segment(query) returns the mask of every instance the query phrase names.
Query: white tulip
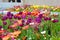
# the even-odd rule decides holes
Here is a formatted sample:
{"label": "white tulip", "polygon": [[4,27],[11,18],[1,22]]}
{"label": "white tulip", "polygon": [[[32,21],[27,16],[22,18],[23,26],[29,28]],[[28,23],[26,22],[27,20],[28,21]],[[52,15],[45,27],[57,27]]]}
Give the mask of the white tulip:
{"label": "white tulip", "polygon": [[1,30],[4,30],[2,27]]}
{"label": "white tulip", "polygon": [[53,19],[52,17],[51,21],[55,20]]}
{"label": "white tulip", "polygon": [[45,34],[46,32],[47,31],[42,31],[41,34]]}
{"label": "white tulip", "polygon": [[28,25],[34,25],[34,22],[33,22]]}

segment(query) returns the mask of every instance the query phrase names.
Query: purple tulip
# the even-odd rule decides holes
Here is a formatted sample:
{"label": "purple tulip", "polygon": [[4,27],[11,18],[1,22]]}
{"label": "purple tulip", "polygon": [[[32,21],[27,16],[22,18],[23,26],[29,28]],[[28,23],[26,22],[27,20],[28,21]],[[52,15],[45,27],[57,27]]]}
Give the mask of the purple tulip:
{"label": "purple tulip", "polygon": [[28,12],[28,15],[31,15],[31,12]]}
{"label": "purple tulip", "polygon": [[10,15],[13,16],[13,14]]}
{"label": "purple tulip", "polygon": [[45,17],[44,19],[45,21],[50,20],[52,19],[49,17]]}
{"label": "purple tulip", "polygon": [[51,22],[55,23],[59,21],[58,20],[56,19]]}
{"label": "purple tulip", "polygon": [[51,20],[50,16],[48,19],[49,20]]}
{"label": "purple tulip", "polygon": [[27,24],[31,23],[32,19],[33,18],[28,18],[27,23]]}
{"label": "purple tulip", "polygon": [[21,16],[23,20],[24,19],[27,17],[24,15]]}
{"label": "purple tulip", "polygon": [[26,20],[22,20],[22,23],[26,22],[24,21]]}
{"label": "purple tulip", "polygon": [[9,19],[12,19],[12,16],[8,16]]}
{"label": "purple tulip", "polygon": [[8,23],[4,21],[3,24],[4,25],[6,25]]}
{"label": "purple tulip", "polygon": [[39,18],[42,18],[43,16],[43,14],[41,14],[40,13]]}
{"label": "purple tulip", "polygon": [[22,14],[24,12],[19,12],[19,14]]}
{"label": "purple tulip", "polygon": [[49,18],[45,17],[44,20],[47,21],[48,19]]}
{"label": "purple tulip", "polygon": [[2,18],[3,22],[5,19],[6,21],[8,17],[7,16],[3,16]]}
{"label": "purple tulip", "polygon": [[22,24],[25,24],[25,20],[22,20]]}
{"label": "purple tulip", "polygon": [[0,26],[0,30],[2,27],[3,26]]}
{"label": "purple tulip", "polygon": [[11,12],[7,12],[7,16],[10,16],[11,14]]}
{"label": "purple tulip", "polygon": [[38,23],[42,22],[40,21],[42,20],[38,17],[34,20]]}
{"label": "purple tulip", "polygon": [[17,19],[17,16],[14,16],[14,19]]}
{"label": "purple tulip", "polygon": [[17,18],[20,19],[22,18],[18,16]]}

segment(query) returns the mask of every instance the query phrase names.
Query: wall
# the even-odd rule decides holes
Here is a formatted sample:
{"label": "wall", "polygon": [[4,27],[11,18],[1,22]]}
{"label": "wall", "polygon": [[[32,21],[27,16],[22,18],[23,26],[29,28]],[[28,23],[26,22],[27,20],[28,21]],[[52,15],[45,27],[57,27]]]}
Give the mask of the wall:
{"label": "wall", "polygon": [[25,4],[31,4],[31,5],[35,4],[44,5],[50,5],[54,6],[58,5],[59,7],[60,3],[60,0],[25,0]]}
{"label": "wall", "polygon": [[10,8],[16,5],[21,5],[22,6],[23,5],[23,1],[20,2],[22,3],[13,2],[15,3],[11,2],[7,2],[7,0],[4,1],[6,2],[2,2],[2,0],[0,0],[0,10],[3,10],[7,8]]}

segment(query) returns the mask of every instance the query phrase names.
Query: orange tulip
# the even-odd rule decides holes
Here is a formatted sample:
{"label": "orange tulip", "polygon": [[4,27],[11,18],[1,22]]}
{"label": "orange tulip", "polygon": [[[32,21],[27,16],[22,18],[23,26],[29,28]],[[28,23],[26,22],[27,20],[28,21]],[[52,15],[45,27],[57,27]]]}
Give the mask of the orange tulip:
{"label": "orange tulip", "polygon": [[15,24],[11,25],[12,28],[15,28],[19,25],[17,23],[13,23]]}
{"label": "orange tulip", "polygon": [[33,10],[31,15],[36,16],[40,13],[36,10]]}
{"label": "orange tulip", "polygon": [[22,20],[17,20],[18,24],[18,25],[22,24]]}
{"label": "orange tulip", "polygon": [[28,14],[28,11],[24,10],[22,16],[23,14],[26,15]]}
{"label": "orange tulip", "polygon": [[25,30],[29,28],[29,25],[27,25],[22,28],[24,30]]}
{"label": "orange tulip", "polygon": [[16,38],[16,37],[20,35],[18,34],[21,34],[21,31],[14,31],[16,32],[10,33],[11,35],[12,36]]}

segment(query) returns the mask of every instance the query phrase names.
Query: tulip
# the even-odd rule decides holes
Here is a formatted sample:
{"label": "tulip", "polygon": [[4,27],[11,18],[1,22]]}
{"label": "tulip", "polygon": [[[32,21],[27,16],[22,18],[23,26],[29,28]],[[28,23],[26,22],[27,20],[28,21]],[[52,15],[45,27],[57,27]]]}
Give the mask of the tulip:
{"label": "tulip", "polygon": [[41,34],[45,34],[46,32],[47,31],[42,31]]}
{"label": "tulip", "polygon": [[11,16],[11,12],[7,12],[7,16]]}
{"label": "tulip", "polygon": [[24,19],[27,17],[24,15],[21,16],[23,20]]}
{"label": "tulip", "polygon": [[12,16],[8,16],[9,19],[12,19]]}
{"label": "tulip", "polygon": [[4,25],[6,25],[8,23],[4,21],[3,24]]}
{"label": "tulip", "polygon": [[20,16],[23,12],[19,12]]}
{"label": "tulip", "polygon": [[43,16],[43,14],[41,14],[40,13],[39,18],[42,18]]}
{"label": "tulip", "polygon": [[2,27],[3,26],[0,26],[0,31]]}
{"label": "tulip", "polygon": [[18,25],[22,27],[23,27],[23,24]]}
{"label": "tulip", "polygon": [[59,20],[56,19],[51,22],[55,23],[59,21]]}
{"label": "tulip", "polygon": [[5,19],[6,21],[8,17],[7,16],[3,16],[2,18],[3,22]]}
{"label": "tulip", "polygon": [[31,15],[31,12],[28,12],[28,15]]}
{"label": "tulip", "polygon": [[17,16],[14,15],[14,19],[17,19]]}
{"label": "tulip", "polygon": [[28,18],[27,23],[26,21],[27,26],[30,22],[31,24],[32,18]]}
{"label": "tulip", "polygon": [[35,19],[37,23],[40,23],[41,21],[42,20],[38,17]]}
{"label": "tulip", "polygon": [[45,21],[50,20],[52,19],[49,17],[45,17],[44,19]]}
{"label": "tulip", "polygon": [[27,25],[22,28],[24,30],[25,30],[29,28],[29,25]]}
{"label": "tulip", "polygon": [[18,16],[17,18],[20,19],[22,18]]}

